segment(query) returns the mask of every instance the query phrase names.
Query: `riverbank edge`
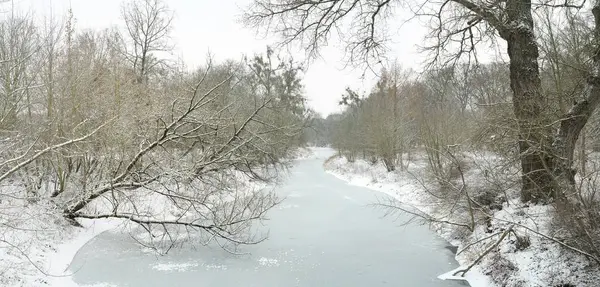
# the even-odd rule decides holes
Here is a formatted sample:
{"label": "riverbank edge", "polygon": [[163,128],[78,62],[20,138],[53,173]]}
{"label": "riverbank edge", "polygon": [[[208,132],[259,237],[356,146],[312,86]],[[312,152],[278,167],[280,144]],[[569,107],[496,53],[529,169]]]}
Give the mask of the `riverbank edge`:
{"label": "riverbank edge", "polygon": [[[30,283],[25,283],[24,286],[35,286],[36,282],[45,281],[47,286],[56,287],[75,287],[79,286],[72,280],[73,273],[69,273],[68,270],[73,260],[81,248],[97,236],[105,232],[119,228],[124,228],[129,221],[122,219],[76,219],[82,227],[69,226],[63,231],[61,242],[53,244],[51,252],[43,252],[47,262],[42,278],[33,278]],[[292,161],[307,159],[314,157],[314,150],[310,148],[300,148],[292,154]],[[264,188],[265,184],[248,184],[247,189],[254,190]]]}
{"label": "riverbank edge", "polygon": [[[382,184],[378,184],[373,178],[364,173],[348,173],[347,170],[343,172],[335,164],[334,160],[340,156],[335,155],[324,161],[323,165],[324,171],[339,179],[345,181],[349,184],[366,188],[383,193],[396,199],[402,202],[407,198],[413,199],[410,203],[422,212],[431,214],[431,210],[422,207],[424,203],[419,201],[423,198],[418,192],[419,187],[415,186],[415,189],[403,189],[407,191],[404,195],[399,197],[397,190],[392,190],[387,186]],[[455,258],[460,266],[456,268],[438,276],[439,280],[463,280],[468,282],[471,287],[494,287],[499,286],[492,282],[491,278],[485,275],[479,266],[473,267],[470,271],[466,273],[464,277],[451,275],[457,271],[467,267],[471,262],[462,257],[455,254]],[[461,249],[461,244],[449,236],[450,232],[442,232],[441,229],[435,229],[436,233],[454,247]],[[399,183],[406,186],[407,182]]]}
{"label": "riverbank edge", "polygon": [[126,220],[116,219],[79,219],[78,222],[82,227],[74,227],[72,238],[56,246],[56,252],[48,255],[48,276],[47,281],[49,286],[64,287],[79,286],[72,279],[73,273],[68,272],[69,267],[79,250],[95,237],[105,232],[124,226]]}

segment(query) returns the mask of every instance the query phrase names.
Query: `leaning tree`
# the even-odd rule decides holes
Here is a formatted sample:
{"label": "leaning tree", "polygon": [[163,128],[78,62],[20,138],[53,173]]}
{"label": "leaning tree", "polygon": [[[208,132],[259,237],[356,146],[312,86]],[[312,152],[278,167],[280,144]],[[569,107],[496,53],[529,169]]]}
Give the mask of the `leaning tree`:
{"label": "leaning tree", "polygon": [[[510,63],[510,84],[513,94],[512,100],[514,113],[518,127],[518,145],[522,176],[522,186],[521,197],[523,201],[541,202],[562,197],[564,192],[574,184],[573,156],[576,143],[581,131],[600,101],[600,0],[596,0],[588,6],[584,0],[539,0],[535,2],[528,0],[327,0],[320,1],[305,0],[255,0],[243,16],[246,24],[281,36],[282,44],[301,43],[313,57],[333,37],[339,38],[346,48],[350,62],[376,63],[386,49],[386,44],[390,37],[389,30],[390,19],[400,18],[399,9],[409,10],[411,14],[421,17],[428,17],[432,24],[426,47],[432,52],[432,62],[445,65],[457,63],[475,55],[477,45],[504,40]],[[534,12],[543,9],[561,9],[567,11],[591,12],[594,20],[594,29],[590,31],[589,68],[585,73],[585,88],[579,98],[566,113],[558,117],[551,111],[549,97],[543,92],[539,66],[540,48],[535,28],[539,19]]]}

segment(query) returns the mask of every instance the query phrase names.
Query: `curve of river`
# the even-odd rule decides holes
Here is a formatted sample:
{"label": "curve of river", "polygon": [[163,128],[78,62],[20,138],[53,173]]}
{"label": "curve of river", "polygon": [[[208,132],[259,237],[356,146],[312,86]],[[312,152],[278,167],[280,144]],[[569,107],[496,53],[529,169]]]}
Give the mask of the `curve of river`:
{"label": "curve of river", "polygon": [[243,247],[244,255],[233,255],[219,248],[203,247],[192,249],[177,249],[164,256],[158,256],[143,252],[129,235],[113,232],[105,232],[87,243],[77,254],[72,262],[70,270],[75,272],[72,278],[78,285],[147,287],[156,286],[253,286],[268,287],[307,286],[341,286],[345,287],[362,286],[469,286],[464,282],[438,280],[437,276],[458,266],[447,244],[425,225],[409,224],[383,217],[383,211],[368,205],[383,195],[361,187],[349,185],[324,171],[322,166],[324,158],[332,152],[320,149],[318,159],[297,160],[287,179],[276,191],[287,199],[268,214],[270,219],[265,223],[269,230],[269,239],[261,244]]}

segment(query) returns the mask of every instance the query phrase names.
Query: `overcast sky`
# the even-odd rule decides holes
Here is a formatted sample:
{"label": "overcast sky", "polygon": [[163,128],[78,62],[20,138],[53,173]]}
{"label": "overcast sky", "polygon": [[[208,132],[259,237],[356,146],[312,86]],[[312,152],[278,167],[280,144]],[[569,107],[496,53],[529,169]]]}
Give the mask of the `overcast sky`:
{"label": "overcast sky", "polygon": [[[252,0],[166,0],[167,5],[174,11],[175,15],[172,39],[177,47],[175,53],[191,67],[202,65],[209,50],[218,61],[230,58],[241,59],[244,54],[249,55],[265,51],[266,45],[271,44],[276,38],[262,39],[256,35],[255,31],[245,28],[237,21],[242,11]],[[339,111],[338,102],[346,86],[365,91],[373,82],[373,76],[361,77],[363,70],[345,66],[342,60],[342,47],[330,46],[323,50],[321,59],[314,60],[306,71],[304,79],[305,93],[312,108],[323,115]],[[13,0],[14,5],[20,10],[32,13],[39,19],[53,15],[57,18],[63,18],[68,8],[72,7],[76,22],[76,29],[100,29],[112,26],[124,27],[120,15],[120,8],[123,0]],[[388,58],[397,58],[405,67],[418,69],[423,57],[417,53],[416,45],[423,39],[423,29],[418,28],[418,22],[399,28],[390,45],[392,51]],[[296,59],[304,55],[298,51],[294,51]],[[5,11],[10,7],[8,3],[3,5]]]}

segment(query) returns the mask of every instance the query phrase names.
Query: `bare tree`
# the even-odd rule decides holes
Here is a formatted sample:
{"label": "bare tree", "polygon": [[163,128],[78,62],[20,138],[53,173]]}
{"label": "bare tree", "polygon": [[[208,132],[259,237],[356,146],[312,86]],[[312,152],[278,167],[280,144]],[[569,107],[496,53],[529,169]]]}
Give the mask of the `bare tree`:
{"label": "bare tree", "polygon": [[0,124],[5,128],[12,128],[17,122],[17,115],[24,111],[31,117],[32,112],[32,107],[31,90],[34,85],[35,71],[30,64],[34,62],[35,56],[39,49],[38,35],[35,27],[29,18],[12,15],[0,24],[0,62],[1,84],[0,91],[2,95],[2,100],[0,106],[1,113]]}
{"label": "bare tree", "polygon": [[127,54],[127,59],[132,65],[136,75],[136,79],[138,83],[147,82],[149,74],[156,67],[164,63],[155,53],[158,52],[166,52],[171,50],[172,46],[168,41],[172,26],[173,14],[162,0],[131,0],[130,2],[123,5],[121,11],[121,15],[125,23],[128,37],[131,42],[131,50]]}
{"label": "bare tree", "polygon": [[61,24],[56,22],[51,18],[44,22],[43,32],[44,34],[42,40],[43,41],[41,55],[42,53],[42,66],[41,81],[45,89],[46,99],[46,115],[50,120],[54,115],[55,104],[56,98],[56,84],[55,80],[57,72],[56,70],[57,66],[58,54],[60,46],[60,42],[63,36],[63,28]]}

